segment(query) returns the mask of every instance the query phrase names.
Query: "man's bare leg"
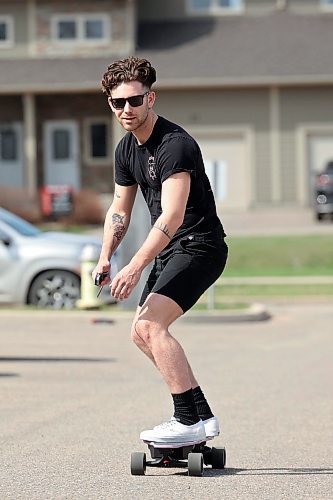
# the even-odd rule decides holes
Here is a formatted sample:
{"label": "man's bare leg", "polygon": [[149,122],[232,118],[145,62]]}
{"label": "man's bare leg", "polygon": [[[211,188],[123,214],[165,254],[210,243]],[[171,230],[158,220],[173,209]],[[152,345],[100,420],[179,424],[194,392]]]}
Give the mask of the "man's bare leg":
{"label": "man's bare leg", "polygon": [[[157,368],[156,362],[152,353],[148,346],[143,340],[136,330],[136,326],[142,307],[139,306],[136,311],[133,321],[132,325],[131,336],[133,341],[137,346],[155,365]],[[188,370],[191,382],[192,389],[196,388],[199,385],[193,373],[192,369],[190,365],[187,360]]]}
{"label": "man's bare leg", "polygon": [[171,393],[182,393],[192,388],[192,381],[196,382],[182,347],[176,339],[170,335],[168,328],[175,320],[183,314],[182,309],[171,299],[159,294],[150,294],[145,303],[137,313],[133,324],[132,333],[132,337],[137,346],[155,363],[165,381],[169,387]]}
{"label": "man's bare leg", "polygon": [[131,337],[133,341],[136,345],[154,364],[156,367],[156,363],[153,355],[150,349],[144,341],[137,332],[136,330],[136,326],[142,307],[138,305],[132,324],[131,333]]}
{"label": "man's bare leg", "polygon": [[[189,431],[185,431],[185,437],[188,432],[196,436],[206,436],[206,421],[204,417],[205,424],[204,429],[200,428],[200,417],[197,409],[209,408],[182,348],[178,341],[171,336],[168,330],[169,326],[183,313],[182,309],[170,298],[157,294],[151,294],[142,307],[137,309],[132,328],[132,339],[136,344],[151,360],[159,370],[163,378],[169,387],[174,403],[176,421],[170,421],[167,430],[164,424],[149,431],[143,431],[141,435],[142,439],[159,439],[164,434],[170,432],[177,432],[184,433],[182,425],[189,426]],[[214,418],[214,426],[218,425],[218,421]]]}

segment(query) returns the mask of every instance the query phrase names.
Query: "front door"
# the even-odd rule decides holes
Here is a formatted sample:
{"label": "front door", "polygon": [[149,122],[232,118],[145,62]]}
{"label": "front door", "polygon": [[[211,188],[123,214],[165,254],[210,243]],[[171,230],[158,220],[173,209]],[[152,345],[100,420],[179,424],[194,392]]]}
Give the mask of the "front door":
{"label": "front door", "polygon": [[44,125],[44,185],[68,185],[76,190],[80,190],[80,172],[79,149],[78,140],[79,142],[78,126],[77,122],[72,120],[54,120],[50,121],[46,121]]}

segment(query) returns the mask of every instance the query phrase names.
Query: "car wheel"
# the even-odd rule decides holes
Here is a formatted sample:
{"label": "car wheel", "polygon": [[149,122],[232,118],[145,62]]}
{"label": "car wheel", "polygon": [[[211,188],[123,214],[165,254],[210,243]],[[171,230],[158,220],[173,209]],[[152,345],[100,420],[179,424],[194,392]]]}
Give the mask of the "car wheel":
{"label": "car wheel", "polygon": [[50,270],[42,273],[34,280],[30,288],[28,296],[28,303],[43,308],[64,309],[70,309],[75,307],[76,302],[80,297],[80,281],[79,277],[69,271],[61,270]]}

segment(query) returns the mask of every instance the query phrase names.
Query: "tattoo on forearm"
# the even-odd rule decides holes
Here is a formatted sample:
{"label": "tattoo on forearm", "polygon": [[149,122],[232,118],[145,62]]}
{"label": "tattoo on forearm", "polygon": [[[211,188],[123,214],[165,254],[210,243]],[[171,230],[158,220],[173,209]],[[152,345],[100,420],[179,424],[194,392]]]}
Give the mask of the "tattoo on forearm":
{"label": "tattoo on forearm", "polygon": [[156,222],[153,227],[160,230],[161,231],[171,240],[171,238],[169,230],[166,224],[161,224],[163,223]]}
{"label": "tattoo on forearm", "polygon": [[124,220],[125,217],[120,215],[120,214],[115,213],[113,214],[112,215],[112,222],[113,224],[117,224],[118,223],[123,224]]}
{"label": "tattoo on forearm", "polygon": [[116,198],[120,198],[120,195],[116,190],[115,193]]}
{"label": "tattoo on forearm", "polygon": [[120,214],[116,213],[112,214],[112,222],[114,234],[114,237],[117,241],[119,243],[123,236],[125,232],[125,228],[124,221],[125,217],[120,215]]}

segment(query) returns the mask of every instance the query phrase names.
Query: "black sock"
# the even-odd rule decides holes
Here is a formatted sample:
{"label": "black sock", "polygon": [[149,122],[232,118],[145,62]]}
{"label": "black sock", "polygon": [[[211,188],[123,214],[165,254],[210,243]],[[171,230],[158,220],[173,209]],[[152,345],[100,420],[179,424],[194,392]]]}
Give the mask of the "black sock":
{"label": "black sock", "polygon": [[193,396],[197,411],[198,414],[201,419],[204,420],[211,418],[214,416],[206,399],[200,387],[199,386],[193,389],[192,390]]}
{"label": "black sock", "polygon": [[200,421],[197,411],[192,391],[192,389],[180,394],[172,394],[174,405],[174,416],[176,420],[185,425],[192,425]]}

